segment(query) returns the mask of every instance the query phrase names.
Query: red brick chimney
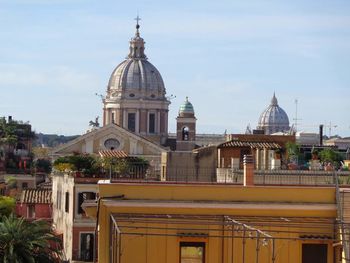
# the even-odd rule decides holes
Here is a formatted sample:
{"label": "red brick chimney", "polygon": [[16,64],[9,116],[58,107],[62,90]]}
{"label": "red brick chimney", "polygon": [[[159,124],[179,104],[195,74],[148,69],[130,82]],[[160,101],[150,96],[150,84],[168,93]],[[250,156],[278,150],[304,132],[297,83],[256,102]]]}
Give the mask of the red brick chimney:
{"label": "red brick chimney", "polygon": [[246,186],[253,186],[254,184],[254,164],[253,155],[244,155],[243,162],[244,169],[243,180],[243,185]]}

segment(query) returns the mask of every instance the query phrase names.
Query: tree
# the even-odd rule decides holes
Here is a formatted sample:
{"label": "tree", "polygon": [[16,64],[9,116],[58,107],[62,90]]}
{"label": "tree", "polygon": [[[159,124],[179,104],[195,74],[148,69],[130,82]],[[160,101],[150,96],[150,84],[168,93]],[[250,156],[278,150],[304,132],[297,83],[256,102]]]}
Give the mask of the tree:
{"label": "tree", "polygon": [[96,161],[94,157],[92,155],[84,154],[76,154],[72,155],[60,157],[54,161],[54,166],[55,168],[59,166],[61,164],[70,164],[74,170],[79,171],[85,170],[89,170],[93,168]]}
{"label": "tree", "polygon": [[15,207],[15,199],[11,197],[5,196],[0,196],[0,221],[3,216],[9,216],[14,211]]}
{"label": "tree", "polygon": [[12,214],[7,217],[4,217],[0,225],[0,261],[6,263],[26,263],[37,262],[39,263],[58,262],[58,257],[60,254],[58,249],[60,242],[59,238],[53,234],[47,222],[41,220],[37,220],[32,222],[27,221],[23,218],[18,218]]}
{"label": "tree", "polygon": [[17,181],[16,177],[12,176],[6,176],[5,179],[6,188],[9,190],[17,188]]}
{"label": "tree", "polygon": [[38,171],[42,171],[48,174],[50,173],[52,169],[52,165],[50,161],[51,160],[45,159],[37,159],[35,162],[35,167],[36,167]]}
{"label": "tree", "polygon": [[39,159],[48,159],[49,157],[49,148],[41,147],[33,147],[32,149],[33,155],[34,153],[34,158]]}
{"label": "tree", "polygon": [[7,151],[8,151],[13,147],[15,146],[18,140],[18,136],[16,134],[16,122],[6,122],[6,120],[5,118],[1,118],[0,121],[0,144],[8,147]]}
{"label": "tree", "polygon": [[327,162],[338,165],[340,161],[344,160],[343,159],[341,155],[333,150],[334,149],[323,149],[319,154],[320,158],[322,162]]}

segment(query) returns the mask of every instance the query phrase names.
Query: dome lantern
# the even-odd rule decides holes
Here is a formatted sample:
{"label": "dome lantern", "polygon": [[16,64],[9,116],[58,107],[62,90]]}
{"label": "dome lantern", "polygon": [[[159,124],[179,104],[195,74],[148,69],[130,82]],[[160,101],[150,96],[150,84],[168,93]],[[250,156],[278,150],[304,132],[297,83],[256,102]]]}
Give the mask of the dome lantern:
{"label": "dome lantern", "polygon": [[136,28],[135,36],[130,40],[130,44],[128,58],[137,59],[147,59],[146,55],[144,53],[144,49],[145,49],[144,45],[145,45],[144,39],[140,37],[139,28],[140,28],[139,21],[140,20],[141,20],[138,15],[135,19],[137,21]]}

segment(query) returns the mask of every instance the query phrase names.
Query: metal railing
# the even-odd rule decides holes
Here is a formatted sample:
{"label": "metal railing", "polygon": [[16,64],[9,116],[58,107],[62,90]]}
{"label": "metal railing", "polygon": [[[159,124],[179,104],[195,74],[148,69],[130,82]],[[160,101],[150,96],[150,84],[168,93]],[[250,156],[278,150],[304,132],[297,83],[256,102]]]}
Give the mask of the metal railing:
{"label": "metal railing", "polygon": [[[326,186],[335,184],[334,176],[336,175],[337,181],[340,185],[346,185],[350,184],[350,172],[338,171],[314,171],[292,170],[256,170],[254,174],[254,184],[261,185],[312,185],[317,186],[322,185]],[[243,184],[243,170],[235,170],[227,168],[217,168],[217,183],[224,183]]]}
{"label": "metal railing", "polygon": [[[85,178],[101,178],[110,179],[114,181],[147,182],[164,181],[168,182],[189,183],[234,184],[240,185],[243,184],[243,169],[206,167],[195,167],[189,168],[181,165],[173,167],[169,167],[157,165],[134,164],[126,167],[118,168],[104,169],[94,174],[85,174],[82,172],[72,171],[62,172],[54,171],[56,175],[70,174],[70,175],[83,180]],[[320,186],[335,186],[334,176],[336,174],[338,185],[350,185],[350,171],[318,171],[296,170],[254,170],[254,184],[259,185],[297,185]]]}

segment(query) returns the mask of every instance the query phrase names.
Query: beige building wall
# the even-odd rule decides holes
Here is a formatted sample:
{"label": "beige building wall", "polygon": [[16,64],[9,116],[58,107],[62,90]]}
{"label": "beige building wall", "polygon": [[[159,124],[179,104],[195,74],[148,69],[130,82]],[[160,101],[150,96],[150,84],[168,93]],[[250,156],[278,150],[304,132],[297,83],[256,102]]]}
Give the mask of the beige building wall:
{"label": "beige building wall", "polygon": [[[80,258],[80,232],[85,233],[94,233],[96,220],[78,213],[79,205],[78,206],[79,193],[84,192],[91,192],[98,193],[98,187],[96,178],[89,184],[87,180],[83,182],[84,178],[79,178],[82,182],[75,183],[76,178],[67,174],[60,175],[56,174],[52,176],[53,180],[52,192],[53,210],[53,225],[56,232],[63,234],[63,247],[65,256],[67,260],[76,260]],[[66,210],[66,199],[68,196],[68,200],[68,210]]]}
{"label": "beige building wall", "polygon": [[166,152],[162,154],[161,165],[162,165],[161,172],[161,180],[166,181],[192,181],[207,182],[211,182],[216,180],[216,169],[217,151],[215,146],[208,147],[197,149],[189,152],[185,151]]}
{"label": "beige building wall", "polygon": [[74,178],[66,174],[60,175],[52,175],[52,191],[53,213],[53,226],[56,232],[63,234],[63,243],[64,253],[67,259],[72,259],[72,243],[73,223],[74,191]]}

